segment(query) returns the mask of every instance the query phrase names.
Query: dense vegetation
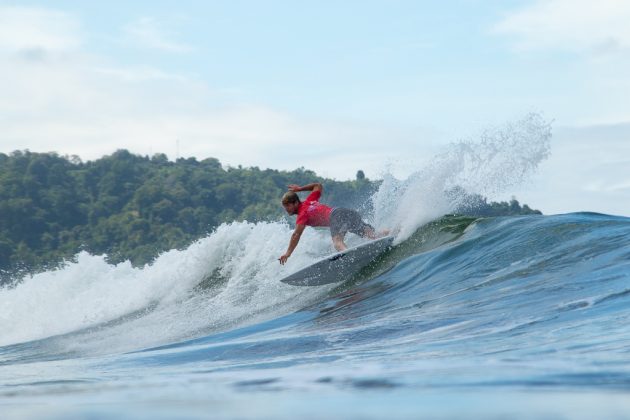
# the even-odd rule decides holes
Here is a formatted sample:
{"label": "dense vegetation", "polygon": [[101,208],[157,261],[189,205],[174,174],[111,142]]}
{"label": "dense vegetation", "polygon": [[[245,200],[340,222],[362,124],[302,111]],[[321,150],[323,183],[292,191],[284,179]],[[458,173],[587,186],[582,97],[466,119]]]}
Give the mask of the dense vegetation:
{"label": "dense vegetation", "polygon": [[[124,149],[95,161],[83,162],[78,157],[62,157],[52,153],[13,152],[9,155],[0,154],[0,271],[41,269],[72,257],[82,249],[94,254],[107,254],[111,263],[128,260],[137,265],[149,262],[162,251],[182,247],[205,235],[222,222],[274,220],[284,217],[279,199],[289,183],[304,184],[318,180],[325,183],[327,204],[357,207],[378,186],[378,182],[370,181],[358,170],[356,180],[343,182],[323,179],[310,170],[279,171],[270,169],[222,167],[219,161],[212,158],[199,161],[193,158],[170,161],[162,153],[150,157],[134,155]],[[518,202],[488,204],[479,197],[485,210],[494,209],[498,215],[506,205],[511,213],[531,212],[530,208],[521,208]]]}
{"label": "dense vegetation", "polygon": [[218,160],[179,159],[174,163],[161,153],[150,158],[131,154],[125,150],[120,150],[110,156],[84,163],[75,157],[67,158],[50,153],[13,152],[10,156],[0,153],[0,270],[40,266],[73,257],[80,249],[95,254],[107,254],[110,261],[117,262],[128,259],[135,264],[146,263],[164,250],[183,247],[209,232],[220,223],[238,220],[277,220],[284,215],[278,200],[289,183],[308,183],[317,180],[326,182],[326,200],[333,204],[358,202],[376,186],[359,173],[356,181],[344,182],[324,180],[311,171],[299,169],[290,172],[255,168],[223,168]]}

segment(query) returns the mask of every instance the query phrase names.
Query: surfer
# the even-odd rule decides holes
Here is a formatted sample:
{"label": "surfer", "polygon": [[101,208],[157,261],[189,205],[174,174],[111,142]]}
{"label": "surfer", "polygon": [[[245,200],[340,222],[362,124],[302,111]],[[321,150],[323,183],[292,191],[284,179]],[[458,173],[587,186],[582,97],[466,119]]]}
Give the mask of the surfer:
{"label": "surfer", "polygon": [[[295,249],[306,226],[320,226],[329,227],[335,249],[340,252],[348,248],[343,240],[348,231],[363,237],[374,239],[389,234],[385,231],[378,236],[373,227],[362,220],[360,214],[354,210],[345,208],[332,208],[319,202],[323,189],[322,183],[313,183],[303,186],[292,184],[288,186],[289,191],[282,196],[282,204],[288,215],[297,215],[295,230],[292,235],[287,251],[279,259],[280,263],[284,264]],[[302,203],[296,193],[300,191],[312,191]]]}

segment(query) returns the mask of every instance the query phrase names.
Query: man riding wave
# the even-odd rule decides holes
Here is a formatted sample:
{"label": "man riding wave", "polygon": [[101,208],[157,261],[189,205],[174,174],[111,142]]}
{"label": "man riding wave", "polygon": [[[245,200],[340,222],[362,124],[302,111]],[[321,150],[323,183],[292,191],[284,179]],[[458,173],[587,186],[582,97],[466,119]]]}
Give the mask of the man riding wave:
{"label": "man riding wave", "polygon": [[[340,252],[348,248],[343,240],[347,232],[351,232],[363,237],[374,239],[387,235],[389,231],[384,231],[377,234],[372,226],[362,220],[361,216],[355,210],[344,208],[332,208],[319,202],[323,189],[322,183],[313,183],[303,186],[292,184],[288,186],[289,191],[282,196],[282,204],[288,215],[297,215],[295,230],[292,235],[287,251],[279,259],[280,263],[284,264],[295,249],[306,226],[320,226],[329,227],[335,249]],[[312,191],[302,203],[296,193],[300,191]]]}

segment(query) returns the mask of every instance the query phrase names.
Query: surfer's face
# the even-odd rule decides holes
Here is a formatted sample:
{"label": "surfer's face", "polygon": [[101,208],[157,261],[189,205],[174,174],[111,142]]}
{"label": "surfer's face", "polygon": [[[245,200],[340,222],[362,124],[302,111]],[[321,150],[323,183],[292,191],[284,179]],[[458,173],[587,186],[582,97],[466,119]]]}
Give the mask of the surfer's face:
{"label": "surfer's face", "polygon": [[286,212],[290,215],[292,215],[297,214],[299,205],[299,203],[283,203],[283,206]]}

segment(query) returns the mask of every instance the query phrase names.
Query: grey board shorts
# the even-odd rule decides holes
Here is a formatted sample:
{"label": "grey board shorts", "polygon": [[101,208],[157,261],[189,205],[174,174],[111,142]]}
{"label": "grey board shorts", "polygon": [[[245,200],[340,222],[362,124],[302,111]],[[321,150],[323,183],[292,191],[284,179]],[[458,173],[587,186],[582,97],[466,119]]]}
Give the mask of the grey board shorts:
{"label": "grey board shorts", "polygon": [[334,208],[330,216],[330,228],[331,236],[344,235],[348,232],[351,232],[360,236],[364,237],[366,228],[374,230],[372,226],[364,222],[358,212],[352,209],[340,208]]}

